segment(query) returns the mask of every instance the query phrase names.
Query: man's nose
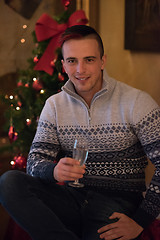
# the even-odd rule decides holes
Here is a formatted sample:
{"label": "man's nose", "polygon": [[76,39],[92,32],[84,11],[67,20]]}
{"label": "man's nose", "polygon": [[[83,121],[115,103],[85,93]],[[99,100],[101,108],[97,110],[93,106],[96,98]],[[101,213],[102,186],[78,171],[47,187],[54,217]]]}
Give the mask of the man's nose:
{"label": "man's nose", "polygon": [[84,73],[85,71],[85,63],[83,62],[78,62],[77,67],[77,73]]}

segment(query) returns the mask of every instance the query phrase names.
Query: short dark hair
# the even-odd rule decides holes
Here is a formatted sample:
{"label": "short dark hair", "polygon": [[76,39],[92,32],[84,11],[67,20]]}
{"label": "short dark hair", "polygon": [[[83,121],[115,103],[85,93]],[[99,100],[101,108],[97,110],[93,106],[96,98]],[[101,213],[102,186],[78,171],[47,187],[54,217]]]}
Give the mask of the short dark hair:
{"label": "short dark hair", "polygon": [[96,40],[97,40],[99,46],[101,59],[103,57],[104,53],[104,48],[102,40],[100,36],[96,31],[95,29],[89,26],[83,25],[74,25],[74,26],[67,28],[63,34],[62,33],[61,40],[61,47],[63,47],[63,44],[67,41],[71,39],[79,39],[84,38],[89,36]]}

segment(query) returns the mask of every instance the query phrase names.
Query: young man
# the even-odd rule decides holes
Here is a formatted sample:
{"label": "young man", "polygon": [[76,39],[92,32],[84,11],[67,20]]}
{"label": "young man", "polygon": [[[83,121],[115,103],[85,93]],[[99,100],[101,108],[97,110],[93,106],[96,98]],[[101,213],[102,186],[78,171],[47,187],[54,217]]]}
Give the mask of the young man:
{"label": "young man", "polygon": [[[160,164],[160,108],[148,94],[112,79],[103,72],[106,59],[101,38],[90,26],[73,26],[65,31],[62,37],[63,66],[69,78],[62,91],[47,100],[41,114],[36,134],[28,157],[27,174],[13,170],[6,173],[1,177],[0,186],[0,201],[14,219],[31,235],[32,239],[39,240],[44,239],[49,240],[53,239],[60,240],[94,240],[103,239],[108,240],[119,239],[124,240],[137,239],[145,227],[155,219],[160,211],[160,174],[159,170]],[[86,165],[80,168],[78,162],[72,158],[73,141],[77,138],[83,138],[88,142],[89,153]],[[145,189],[145,177],[144,170],[147,164],[147,157],[151,159],[157,169],[144,199],[142,193]],[[71,188],[66,182],[78,179],[85,184],[84,188]],[[65,185],[58,185],[57,182],[65,182]]]}

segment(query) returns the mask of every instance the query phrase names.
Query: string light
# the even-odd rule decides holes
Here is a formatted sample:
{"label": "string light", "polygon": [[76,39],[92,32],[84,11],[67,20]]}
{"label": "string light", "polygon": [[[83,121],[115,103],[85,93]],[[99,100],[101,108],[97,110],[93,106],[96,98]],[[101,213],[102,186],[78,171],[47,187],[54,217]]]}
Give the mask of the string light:
{"label": "string light", "polygon": [[26,40],[23,38],[20,40],[22,44],[25,43]]}
{"label": "string light", "polygon": [[14,97],[12,96],[14,95],[11,95],[9,97],[11,101]]}
{"label": "string light", "polygon": [[12,160],[10,163],[13,167],[15,165],[15,161]]}
{"label": "string light", "polygon": [[[26,41],[26,39],[25,38],[21,38],[20,41],[23,45]],[[24,29],[26,29],[28,27],[25,23],[22,27]]]}
{"label": "string light", "polygon": [[36,81],[38,79],[35,77],[34,76],[33,81]]}
{"label": "string light", "polygon": [[20,109],[20,107],[17,106],[16,109],[18,112]]}
{"label": "string light", "polygon": [[40,94],[44,94],[45,91],[42,89],[40,90]]}
{"label": "string light", "polygon": [[32,120],[28,118],[27,120],[26,118],[26,122],[27,126],[31,126],[30,125],[32,121]]}
{"label": "string light", "polygon": [[25,23],[23,26],[23,29],[26,29],[28,27]]}

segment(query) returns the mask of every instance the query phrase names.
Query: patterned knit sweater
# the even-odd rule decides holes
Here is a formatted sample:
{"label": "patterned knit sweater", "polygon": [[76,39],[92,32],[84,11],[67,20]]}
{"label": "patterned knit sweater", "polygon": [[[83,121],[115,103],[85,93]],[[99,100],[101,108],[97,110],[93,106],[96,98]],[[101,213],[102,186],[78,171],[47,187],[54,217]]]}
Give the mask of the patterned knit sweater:
{"label": "patterned knit sweater", "polygon": [[41,114],[36,134],[32,144],[28,158],[27,171],[30,175],[39,177],[49,182],[53,182],[53,170],[57,161],[63,156],[72,156],[73,143],[76,138],[81,137],[86,138],[89,146],[89,153],[86,165],[86,173],[81,181],[84,182],[86,187],[102,189],[112,191],[139,193],[145,191],[145,168],[147,164],[147,158],[149,158],[155,166],[156,170],[145,197],[134,216],[133,219],[143,227],[147,226],[160,212],[160,109],[153,99],[145,92],[138,90],[105,75],[103,81],[103,85],[101,90],[95,94],[92,100],[90,108],[80,96],[76,94],[74,87],[70,80],[63,86],[63,91],[50,97],[46,102]]}

